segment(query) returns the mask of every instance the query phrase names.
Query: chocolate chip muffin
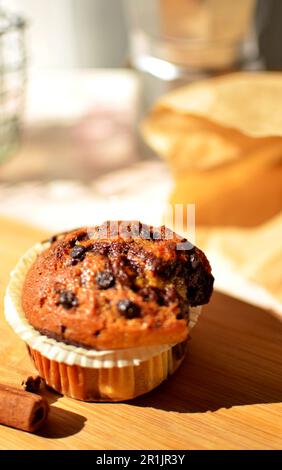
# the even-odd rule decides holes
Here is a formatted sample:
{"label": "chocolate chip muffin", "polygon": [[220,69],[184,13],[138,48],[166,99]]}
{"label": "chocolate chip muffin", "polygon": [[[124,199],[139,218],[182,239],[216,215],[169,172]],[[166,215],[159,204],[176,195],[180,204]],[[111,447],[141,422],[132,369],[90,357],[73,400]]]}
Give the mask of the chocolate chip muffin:
{"label": "chocolate chip muffin", "polygon": [[48,247],[38,255],[26,276],[22,292],[22,303],[25,314],[30,324],[42,334],[68,344],[99,350],[120,349],[154,345],[180,343],[188,337],[189,308],[204,304],[209,301],[213,286],[213,278],[208,260],[202,251],[163,226],[158,229],[133,221],[129,222],[106,222],[102,225],[89,228],[82,228],[53,237]]}
{"label": "chocolate chip muffin", "polygon": [[34,246],[21,258],[12,273],[5,299],[5,317],[16,333],[26,342],[30,356],[39,374],[47,384],[58,392],[83,401],[121,401],[131,399],[155,388],[179,367],[185,355],[190,328],[199,314],[199,306],[208,302],[212,292],[213,280],[210,266],[203,252],[165,227],[156,228],[133,221],[127,222],[109,222],[90,228],[82,228],[54,236],[49,240]]}

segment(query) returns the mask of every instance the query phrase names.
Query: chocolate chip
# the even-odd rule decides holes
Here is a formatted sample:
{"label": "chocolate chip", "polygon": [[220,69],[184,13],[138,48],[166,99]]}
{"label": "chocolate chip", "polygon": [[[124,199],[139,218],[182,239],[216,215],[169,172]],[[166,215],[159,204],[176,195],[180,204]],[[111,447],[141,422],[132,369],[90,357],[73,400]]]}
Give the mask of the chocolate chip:
{"label": "chocolate chip", "polygon": [[71,248],[73,248],[75,245],[77,241],[76,237],[72,239],[67,241],[66,246],[67,246]]}
{"label": "chocolate chip", "polygon": [[184,318],[183,313],[178,313],[176,317],[177,320],[183,319]]}
{"label": "chocolate chip", "polygon": [[133,265],[127,258],[125,255],[120,255],[115,258],[112,259],[112,261],[111,266],[116,280],[122,284],[122,285],[127,286],[132,288],[137,274]]}
{"label": "chocolate chip", "polygon": [[113,286],[115,282],[115,280],[113,274],[110,270],[103,270],[105,271],[98,272],[96,276],[96,280],[98,288],[101,289],[107,289]]}
{"label": "chocolate chip", "polygon": [[46,299],[45,295],[44,297],[41,297],[39,301],[39,304],[41,308],[42,308],[46,300]]}
{"label": "chocolate chip", "polygon": [[196,270],[189,276],[187,289],[187,293],[188,301],[191,306],[201,305],[207,303],[208,303],[213,289],[213,285],[214,279],[211,273],[207,272],[200,263]]}
{"label": "chocolate chip", "polygon": [[194,253],[190,255],[190,259],[191,267],[194,269],[196,269],[199,264],[199,260],[198,256]]}
{"label": "chocolate chip", "polygon": [[197,295],[197,288],[192,286],[189,286],[187,290],[187,296],[189,301],[192,306],[195,301],[194,299],[196,299]]}
{"label": "chocolate chip", "polygon": [[78,306],[78,302],[77,298],[75,294],[69,291],[64,290],[60,292],[58,301],[57,302],[58,305],[62,305],[64,309],[70,309]]}
{"label": "chocolate chip", "polygon": [[57,235],[54,235],[49,238],[49,243],[52,244],[57,240]]}
{"label": "chocolate chip", "polygon": [[69,261],[69,265],[74,266],[78,264],[79,260],[77,259],[71,258],[70,263]]}
{"label": "chocolate chip", "polygon": [[126,318],[130,319],[138,317],[140,317],[140,307],[136,304],[128,299],[123,299],[125,300],[121,300],[117,303],[117,307],[121,314],[125,316]]}
{"label": "chocolate chip", "polygon": [[83,260],[85,256],[86,248],[84,246],[78,245],[76,247],[75,245],[71,252],[71,254],[70,254],[72,259],[81,261]]}
{"label": "chocolate chip", "polygon": [[162,272],[161,275],[163,278],[168,279],[174,276],[176,271],[177,266],[177,262],[173,261],[174,262],[167,263],[165,264]]}
{"label": "chocolate chip", "polygon": [[144,301],[152,301],[157,303],[160,305],[164,305],[164,301],[163,297],[162,292],[161,290],[155,287],[145,287],[141,289],[140,289],[138,293],[140,294]]}
{"label": "chocolate chip", "polygon": [[152,256],[146,262],[146,268],[152,271],[153,275],[157,275],[163,278],[164,279],[168,279],[174,275],[176,270],[177,264],[175,261],[169,262],[164,262],[159,258]]}
{"label": "chocolate chip", "polygon": [[22,381],[21,385],[23,389],[24,390],[28,392],[34,393],[38,393],[40,388],[40,386],[43,380],[40,376],[29,376],[24,380]]}
{"label": "chocolate chip", "polygon": [[78,234],[76,238],[77,238],[77,241],[87,240],[89,239],[89,235],[87,231],[83,231],[79,234]]}
{"label": "chocolate chip", "polygon": [[108,254],[110,248],[110,244],[107,242],[98,242],[100,241],[93,243],[88,247],[88,251],[91,251],[100,255],[105,256]]}
{"label": "chocolate chip", "polygon": [[49,239],[44,239],[41,243],[43,244],[48,243],[52,244],[56,241],[58,237],[57,235],[54,235],[48,238]]}
{"label": "chocolate chip", "polygon": [[[78,241],[86,240],[89,239],[88,233],[84,231],[82,232],[77,234],[70,239],[68,240],[67,245],[72,248],[73,247],[75,246]],[[68,233],[70,232],[65,232]]]}

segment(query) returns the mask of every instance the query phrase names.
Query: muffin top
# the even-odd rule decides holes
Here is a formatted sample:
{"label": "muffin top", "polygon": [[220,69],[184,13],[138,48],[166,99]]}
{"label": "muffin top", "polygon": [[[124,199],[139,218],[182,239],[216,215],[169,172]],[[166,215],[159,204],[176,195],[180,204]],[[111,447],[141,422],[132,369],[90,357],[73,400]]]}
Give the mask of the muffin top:
{"label": "muffin top", "polygon": [[188,334],[189,307],[205,304],[209,301],[213,287],[213,278],[208,260],[203,252],[164,226],[156,228],[133,221],[127,222],[111,221],[95,227],[78,229],[52,237],[46,245],[46,249],[40,253],[27,274],[23,288],[22,297],[23,308],[27,318],[34,328],[46,335],[66,343],[100,350],[128,348],[140,346],[177,343],[186,339]]}

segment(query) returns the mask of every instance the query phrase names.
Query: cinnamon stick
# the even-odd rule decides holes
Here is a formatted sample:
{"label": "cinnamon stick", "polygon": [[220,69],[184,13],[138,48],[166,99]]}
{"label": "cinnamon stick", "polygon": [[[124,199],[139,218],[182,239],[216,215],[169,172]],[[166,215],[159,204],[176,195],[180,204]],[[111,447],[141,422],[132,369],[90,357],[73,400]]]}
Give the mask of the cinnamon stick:
{"label": "cinnamon stick", "polygon": [[49,410],[49,407],[46,399],[38,395],[6,385],[0,383],[0,424],[2,424],[29,432],[33,432],[38,429],[46,422]]}

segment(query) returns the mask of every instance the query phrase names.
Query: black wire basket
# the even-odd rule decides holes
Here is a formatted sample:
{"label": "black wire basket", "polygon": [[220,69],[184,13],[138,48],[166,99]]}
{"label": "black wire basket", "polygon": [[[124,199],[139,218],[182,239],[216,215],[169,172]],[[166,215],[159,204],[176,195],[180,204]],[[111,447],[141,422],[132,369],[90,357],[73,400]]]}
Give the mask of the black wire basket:
{"label": "black wire basket", "polygon": [[0,6],[0,162],[12,154],[18,147],[20,139],[20,133],[24,104],[26,77],[26,62],[25,35],[26,23],[24,19],[18,15],[6,13]]}

